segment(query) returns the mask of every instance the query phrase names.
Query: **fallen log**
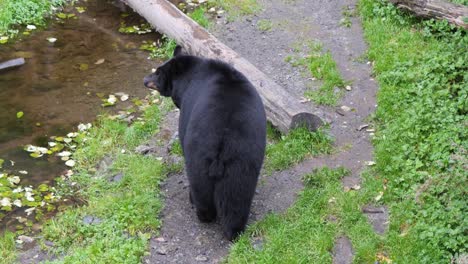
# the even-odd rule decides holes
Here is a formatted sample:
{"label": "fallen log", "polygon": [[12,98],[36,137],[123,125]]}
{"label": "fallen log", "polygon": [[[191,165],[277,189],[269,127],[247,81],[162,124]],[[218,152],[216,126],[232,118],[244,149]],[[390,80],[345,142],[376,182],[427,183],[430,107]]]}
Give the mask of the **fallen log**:
{"label": "fallen log", "polygon": [[468,30],[468,7],[463,5],[451,3],[443,0],[388,0],[399,8],[408,10],[412,12],[417,16],[427,18],[444,19],[451,23],[464,28]]}
{"label": "fallen log", "polygon": [[13,59],[6,61],[0,63],[0,71],[10,69],[12,68],[21,66],[25,64],[25,59],[23,58],[15,58],[17,59]]}
{"label": "fallen log", "polygon": [[249,62],[227,46],[216,39],[213,35],[208,32],[166,0],[126,0],[125,2],[143,17],[160,32],[165,34],[172,38],[190,54],[210,58],[222,60],[230,64],[245,75],[253,84],[262,98],[269,121],[281,132],[286,133],[291,129],[300,126],[305,126],[310,130],[314,131],[324,123],[322,120],[322,114],[317,110],[313,112],[292,95],[269,78],[262,72]]}

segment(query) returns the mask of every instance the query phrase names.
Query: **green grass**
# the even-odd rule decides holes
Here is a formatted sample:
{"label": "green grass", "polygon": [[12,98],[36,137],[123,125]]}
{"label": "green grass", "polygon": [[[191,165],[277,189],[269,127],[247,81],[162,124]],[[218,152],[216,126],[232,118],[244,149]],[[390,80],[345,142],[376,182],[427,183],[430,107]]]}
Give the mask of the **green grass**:
{"label": "green grass", "polygon": [[157,43],[155,42],[151,42],[143,41],[143,43],[139,48],[139,49],[147,51],[150,53],[150,58],[162,60],[166,60],[172,58],[175,48],[177,44],[175,40],[170,38],[165,35],[163,35],[160,40],[159,39]]}
{"label": "green grass", "polygon": [[[151,106],[144,111],[143,119],[130,125],[122,121],[101,117],[90,131],[88,138],[73,155],[77,163],[74,169],[75,173],[70,180],[78,191],[75,195],[75,199],[85,201],[85,205],[68,209],[58,214],[44,225],[42,235],[44,240],[48,240],[54,243],[53,252],[65,257],[52,263],[139,263],[147,250],[150,235],[156,233],[161,224],[158,215],[163,205],[160,196],[159,185],[171,168],[166,167],[162,162],[150,157],[143,156],[133,152],[136,146],[142,143],[158,131],[161,118],[172,106],[168,100],[164,100],[161,106]],[[111,167],[106,170],[96,170],[96,164],[106,156],[113,160]],[[92,223],[84,223],[85,217],[93,217],[98,220]],[[121,181],[111,181],[112,177],[118,174],[122,174]]]}
{"label": "green grass", "polygon": [[51,13],[53,7],[59,7],[64,4],[67,0],[0,0],[0,35],[13,35],[17,32],[14,27],[17,26],[31,24],[41,26],[45,25],[45,17]]}
{"label": "green grass", "polygon": [[210,24],[210,22],[207,16],[206,15],[206,9],[202,7],[200,7],[196,9],[191,13],[189,14],[189,18],[190,17],[201,26],[205,28],[208,28]]}
{"label": "green grass", "polygon": [[468,143],[467,139],[468,87],[467,80],[468,36],[464,30],[454,28],[443,21],[421,21],[400,12],[392,5],[382,1],[360,0],[360,7],[366,37],[369,43],[368,58],[375,62],[374,71],[380,86],[376,116],[377,134],[374,142],[378,173],[380,178],[388,182],[383,200],[390,206],[392,215],[389,232],[384,247],[395,263],[448,263],[458,255],[466,253],[468,215],[468,206],[466,193],[468,176],[466,172]]}
{"label": "green grass", "polygon": [[[349,173],[344,168],[332,169],[325,167],[304,176],[305,188],[294,205],[283,215],[269,215],[263,220],[248,228],[247,232],[239,238],[232,248],[226,262],[233,263],[332,263],[332,253],[335,239],[343,235],[350,237],[355,251],[355,263],[372,263],[379,241],[378,237],[374,234],[371,227],[360,211],[360,204],[369,199],[371,193],[352,191],[343,193],[340,179]],[[263,241],[263,245],[259,247],[252,244],[257,240]],[[330,220],[334,216],[334,221]]]}
{"label": "green grass", "polygon": [[263,19],[262,19],[257,22],[257,28],[261,31],[265,31],[263,32],[269,31],[273,28],[273,24],[271,20]]}
{"label": "green grass", "polygon": [[8,264],[13,263],[16,258],[16,254],[15,250],[16,246],[15,241],[15,234],[8,231],[4,231],[6,232],[2,234],[0,234],[0,264]]}
{"label": "green grass", "polygon": [[183,156],[182,146],[181,145],[179,140],[176,140],[172,145],[170,152],[172,155]]}
{"label": "green grass", "polygon": [[[66,257],[56,263],[135,263],[139,262],[146,251],[149,238],[161,224],[158,215],[162,207],[159,190],[159,182],[164,179],[165,171],[162,163],[152,158],[133,154],[117,154],[111,170],[124,174],[122,180],[116,183],[109,182],[108,178],[103,175],[93,175],[81,173],[74,178],[82,186],[87,205],[79,208],[68,210],[51,220],[44,228],[43,234],[46,239],[54,242],[54,250],[58,253],[65,253]],[[91,216],[99,218],[101,222],[95,224],[83,223],[84,216]]]}
{"label": "green grass", "polygon": [[260,11],[261,9],[260,5],[258,4],[257,0],[209,0],[209,5],[220,7],[228,12],[229,15],[229,19],[232,20],[241,16],[246,15],[252,15]]}
{"label": "green grass", "polygon": [[[311,76],[322,81],[322,85],[316,90],[310,90],[306,91],[305,96],[309,98],[316,103],[322,105],[335,106],[341,97],[343,92],[342,88],[347,84],[342,78],[330,51],[323,52],[322,44],[315,42],[307,42],[308,50],[308,55],[304,58],[297,58],[291,55],[286,57],[285,61],[290,63],[297,68],[299,66],[307,68]],[[294,47],[294,50],[298,51],[298,47]]]}
{"label": "green grass", "polygon": [[298,128],[293,130],[287,135],[282,135],[274,130],[270,125],[267,131],[271,143],[267,145],[265,163],[264,167],[268,173],[285,169],[302,161],[309,156],[315,156],[321,154],[328,154],[332,152],[332,138],[322,129],[313,133],[304,128]]}
{"label": "green grass", "polygon": [[448,2],[456,3],[457,4],[461,4],[467,6],[468,6],[468,0],[448,0]]}

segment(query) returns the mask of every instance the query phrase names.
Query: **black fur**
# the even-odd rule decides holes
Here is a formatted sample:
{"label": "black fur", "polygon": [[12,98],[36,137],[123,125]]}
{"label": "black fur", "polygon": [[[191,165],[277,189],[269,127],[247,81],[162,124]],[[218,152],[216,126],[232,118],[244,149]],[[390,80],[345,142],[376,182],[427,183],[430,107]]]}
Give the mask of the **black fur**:
{"label": "black fur", "polygon": [[255,89],[245,76],[224,62],[192,56],[182,55],[179,46],[174,53],[174,57],[158,68],[156,72],[145,77],[145,86],[156,89],[164,96],[171,97],[178,108],[180,108],[179,133],[180,140],[185,159],[185,164],[190,186],[190,199],[194,204],[199,220],[203,222],[212,222],[218,216],[223,227],[226,238],[232,241],[245,229],[260,170],[264,159],[266,140],[266,118],[262,101]]}

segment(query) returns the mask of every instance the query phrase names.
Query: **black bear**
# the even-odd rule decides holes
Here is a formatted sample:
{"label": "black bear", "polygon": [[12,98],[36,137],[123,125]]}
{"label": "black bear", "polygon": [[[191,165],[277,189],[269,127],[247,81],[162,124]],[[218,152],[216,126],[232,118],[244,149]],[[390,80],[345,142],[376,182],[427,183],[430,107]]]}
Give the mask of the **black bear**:
{"label": "black bear", "polygon": [[229,65],[221,61],[182,54],[181,47],[177,46],[174,52],[174,57],[163,64],[153,73],[144,78],[144,86],[158,90],[162,96],[171,97],[176,106],[180,109],[179,128],[179,136],[185,160],[185,165],[190,187],[190,199],[196,209],[196,213],[200,222],[212,222],[218,216],[222,225],[225,237],[230,240],[235,239],[245,228],[265,153],[266,139],[266,119],[264,107],[260,97],[254,87],[244,75]]}

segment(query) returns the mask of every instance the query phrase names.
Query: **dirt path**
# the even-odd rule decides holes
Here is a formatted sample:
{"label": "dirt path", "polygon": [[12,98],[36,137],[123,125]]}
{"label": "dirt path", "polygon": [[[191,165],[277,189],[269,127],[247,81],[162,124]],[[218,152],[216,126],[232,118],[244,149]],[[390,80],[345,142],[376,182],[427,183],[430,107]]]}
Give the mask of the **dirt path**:
{"label": "dirt path", "polygon": [[[303,78],[298,68],[294,68],[284,61],[286,56],[293,53],[291,47],[299,41],[316,40],[324,44],[324,48],[330,50],[345,80],[352,80],[352,90],[347,92],[339,106],[345,105],[353,110],[348,112],[332,108],[322,107],[323,111],[327,112],[332,120],[331,133],[335,138],[336,154],[307,160],[291,169],[276,173],[268,177],[262,176],[253,204],[251,221],[259,220],[268,212],[282,212],[294,202],[297,192],[302,189],[301,176],[315,168],[325,166],[334,167],[343,166],[351,170],[352,175],[343,180],[343,185],[350,187],[361,182],[359,175],[365,166],[365,162],[373,159],[369,133],[364,129],[359,130],[366,122],[366,118],[375,110],[376,104],[375,95],[378,87],[371,77],[371,67],[366,63],[356,62],[366,51],[359,18],[351,18],[352,26],[348,28],[339,25],[343,8],[355,8],[356,0],[318,0],[314,1],[300,0],[272,0],[262,4],[265,10],[256,17],[243,18],[231,23],[220,22],[214,31],[215,35],[270,76],[278,83],[300,98],[308,86],[316,87],[321,84]],[[188,201],[187,180],[183,174],[171,175],[162,187],[166,196],[165,208],[162,214],[163,225],[160,237],[151,239],[151,254],[145,259],[146,263],[217,263],[228,253],[229,243],[223,239],[218,225],[199,223]],[[334,253],[334,263],[352,263],[352,245],[346,237],[342,237],[337,240]],[[257,20],[266,19],[273,21],[272,31],[262,32],[257,27]],[[165,127],[170,134],[176,130],[175,120],[177,113],[173,113]],[[385,218],[374,214],[373,225],[385,231]]]}

